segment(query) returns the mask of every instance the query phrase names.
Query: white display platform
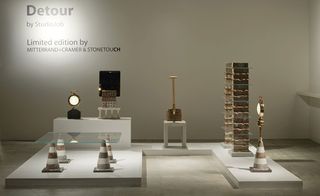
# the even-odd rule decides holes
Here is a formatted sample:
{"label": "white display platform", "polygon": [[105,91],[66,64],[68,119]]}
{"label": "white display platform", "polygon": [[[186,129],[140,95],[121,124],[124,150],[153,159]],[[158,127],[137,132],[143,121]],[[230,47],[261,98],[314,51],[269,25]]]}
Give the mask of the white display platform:
{"label": "white display platform", "polygon": [[[45,167],[47,158],[48,146],[42,149],[6,178],[6,187],[29,187],[31,188],[40,186],[44,187],[55,186],[94,186],[141,186],[142,176],[142,153],[147,156],[183,156],[206,155],[212,156],[214,154],[222,164],[222,169],[227,180],[236,188],[278,188],[282,189],[287,188],[301,189],[303,185],[303,181],[291,173],[280,165],[267,157],[268,166],[272,169],[272,173],[253,173],[248,169],[254,164],[254,157],[231,157],[227,149],[223,148],[222,143],[189,143],[187,149],[180,148],[178,143],[172,143],[177,147],[165,148],[162,143],[136,143],[128,150],[118,150],[113,153],[118,162],[112,165],[116,170],[112,173],[93,173],[93,169],[96,165],[99,153],[99,148],[79,148],[73,147],[70,149],[67,145],[67,156],[73,160],[68,164],[61,164],[66,170],[61,173],[42,173],[41,170]],[[256,149],[251,145],[250,150],[255,153]]]}
{"label": "white display platform", "polygon": [[6,187],[35,187],[66,186],[70,187],[71,186],[141,186],[142,174],[142,151],[136,151],[127,150],[119,151],[113,151],[114,158],[117,159],[117,163],[111,165],[116,170],[113,172],[106,172],[94,173],[93,171],[97,164],[99,153],[99,143],[97,149],[67,149],[68,158],[72,161],[68,164],[61,164],[59,165],[65,169],[62,173],[42,173],[41,170],[45,167],[48,154],[48,147],[46,146],[23,164],[6,178]]}
{"label": "white display platform", "polygon": [[[214,153],[223,165],[224,166],[227,180],[236,188],[294,188],[301,189],[303,185],[302,180],[297,177],[277,163],[271,159],[267,157],[268,166],[272,169],[272,173],[254,173],[250,172],[249,167],[252,167],[254,162],[254,157],[233,157],[229,154],[228,149],[223,148],[223,146],[219,143],[214,143],[212,148]],[[255,154],[256,148],[250,145],[250,151]]]}
{"label": "white display platform", "polygon": [[53,131],[56,132],[121,132],[121,137],[119,142],[112,145],[116,149],[130,148],[131,146],[131,118],[129,117],[123,117],[119,119],[109,119],[87,118],[83,118],[80,120],[75,120],[64,118],[58,118],[54,119],[53,126]]}

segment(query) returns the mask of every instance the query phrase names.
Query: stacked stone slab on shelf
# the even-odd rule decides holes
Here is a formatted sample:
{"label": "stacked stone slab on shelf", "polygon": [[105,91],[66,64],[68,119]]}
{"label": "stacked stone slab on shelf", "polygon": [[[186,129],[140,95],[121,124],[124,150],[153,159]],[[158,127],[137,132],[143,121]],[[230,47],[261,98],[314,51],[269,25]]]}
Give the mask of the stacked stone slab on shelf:
{"label": "stacked stone slab on shelf", "polygon": [[104,119],[119,119],[120,117],[120,108],[117,103],[116,95],[117,95],[115,90],[102,90],[102,107],[100,107],[98,108],[99,114],[99,118]]}
{"label": "stacked stone slab on shelf", "polygon": [[107,108],[112,108],[117,107],[116,96],[116,91],[114,90],[103,90],[102,93],[102,107]]}
{"label": "stacked stone slab on shelf", "polygon": [[249,141],[250,143],[249,134],[249,70],[248,63],[228,63],[226,66],[226,74],[225,81],[226,79],[225,96],[225,126],[224,124],[225,132],[225,144],[233,145],[233,153],[244,153],[249,152]]}

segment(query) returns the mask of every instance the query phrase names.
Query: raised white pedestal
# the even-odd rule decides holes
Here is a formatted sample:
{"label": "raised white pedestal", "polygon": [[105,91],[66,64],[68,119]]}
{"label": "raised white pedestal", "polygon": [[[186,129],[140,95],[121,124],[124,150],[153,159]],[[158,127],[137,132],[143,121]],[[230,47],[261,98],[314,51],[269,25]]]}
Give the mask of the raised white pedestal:
{"label": "raised white pedestal", "polygon": [[[71,161],[69,164],[60,164],[66,169],[61,173],[42,173],[41,170],[46,164],[48,153],[48,145],[28,160],[6,178],[6,187],[27,187],[34,188],[40,186],[44,187],[55,186],[59,187],[86,186],[96,187],[97,186],[141,186],[141,179],[147,177],[142,175],[142,170],[146,168],[143,167],[142,154],[146,156],[181,156],[210,155],[214,154],[222,165],[221,169],[224,171],[224,175],[231,184],[236,188],[279,188],[279,190],[286,188],[303,189],[303,181],[271,159],[267,158],[268,165],[273,171],[268,173],[253,173],[248,169],[254,164],[254,157],[231,157],[226,149],[224,149],[220,143],[189,143],[188,149],[168,148],[164,148],[162,143],[143,143],[139,144],[135,143],[129,150],[115,150],[113,154],[118,161],[117,163],[111,166],[115,168],[115,172],[97,173],[93,173],[93,168],[96,166],[99,153],[99,144],[94,149],[79,148],[73,145],[67,146],[67,154]],[[255,153],[255,148],[251,145],[250,150]]]}
{"label": "raised white pedestal", "polygon": [[[214,142],[212,150],[218,159],[223,165],[227,180],[236,188],[286,188],[301,189],[303,185],[302,180],[297,177],[277,163],[271,159],[267,157],[267,162],[272,172],[250,172],[249,168],[253,166],[254,162],[254,157],[230,157],[228,150],[223,148],[220,144]],[[256,148],[250,145],[250,151],[256,153]]]}
{"label": "raised white pedestal", "polygon": [[187,147],[187,140],[186,125],[186,121],[182,120],[184,121],[166,121],[165,119],[164,124],[164,146],[167,147],[168,147],[168,133],[169,127],[181,127],[182,129],[182,147]]}
{"label": "raised white pedestal", "polygon": [[83,118],[80,120],[75,120],[64,118],[58,118],[54,119],[53,127],[53,131],[56,132],[121,132],[121,135],[120,140],[118,143],[112,144],[113,148],[130,148],[131,146],[131,118],[129,117],[123,117],[119,119],[109,119],[87,118]]}
{"label": "raised white pedestal", "polygon": [[97,149],[79,149],[75,147],[74,149],[68,149],[67,154],[71,161],[69,164],[60,164],[60,167],[64,167],[64,171],[60,173],[42,173],[41,170],[45,167],[48,155],[48,146],[45,147],[28,160],[22,165],[7,177],[5,181],[6,187],[22,187],[26,188],[45,187],[64,187],[95,186],[93,187],[102,186],[141,186],[142,174],[142,151],[137,151],[127,150],[113,151],[114,156],[118,160],[117,163],[110,165],[116,170],[113,172],[100,172],[98,173],[92,172],[97,165],[99,154],[99,148],[100,144],[97,144]]}

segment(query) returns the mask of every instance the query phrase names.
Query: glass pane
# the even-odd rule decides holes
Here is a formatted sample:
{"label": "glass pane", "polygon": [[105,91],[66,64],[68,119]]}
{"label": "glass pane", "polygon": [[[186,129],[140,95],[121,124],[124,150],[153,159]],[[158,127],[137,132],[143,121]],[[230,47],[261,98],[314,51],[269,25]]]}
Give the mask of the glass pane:
{"label": "glass pane", "polygon": [[35,141],[38,143],[45,143],[45,144],[53,142],[57,142],[58,139],[63,139],[65,144],[66,143],[82,143],[80,144],[100,143],[102,139],[103,140],[108,140],[110,144],[111,143],[118,143],[120,139],[122,133],[118,132],[49,132],[37,140]]}

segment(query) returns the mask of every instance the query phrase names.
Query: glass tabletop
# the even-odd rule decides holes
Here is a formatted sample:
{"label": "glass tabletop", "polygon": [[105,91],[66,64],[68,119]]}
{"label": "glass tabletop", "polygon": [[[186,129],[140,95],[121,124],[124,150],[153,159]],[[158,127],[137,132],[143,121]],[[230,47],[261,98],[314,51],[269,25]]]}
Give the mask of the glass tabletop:
{"label": "glass tabletop", "polygon": [[37,140],[34,142],[40,143],[44,143],[46,144],[59,141],[58,140],[58,139],[62,139],[64,143],[69,144],[67,143],[74,144],[78,143],[83,144],[90,144],[101,143],[101,140],[105,140],[110,143],[118,143],[120,139],[121,135],[121,132],[48,132]]}

